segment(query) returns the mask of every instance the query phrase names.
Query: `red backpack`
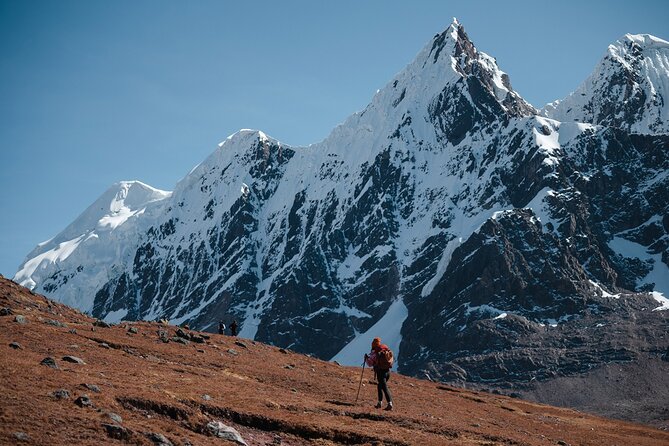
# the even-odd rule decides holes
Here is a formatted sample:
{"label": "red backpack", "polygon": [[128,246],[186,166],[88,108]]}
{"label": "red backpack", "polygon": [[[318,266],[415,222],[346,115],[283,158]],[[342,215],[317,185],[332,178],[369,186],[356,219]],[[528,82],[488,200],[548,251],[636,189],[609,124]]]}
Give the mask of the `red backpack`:
{"label": "red backpack", "polygon": [[393,352],[389,349],[385,349],[377,352],[377,368],[385,370],[387,369],[391,369],[393,365],[394,361],[394,357]]}

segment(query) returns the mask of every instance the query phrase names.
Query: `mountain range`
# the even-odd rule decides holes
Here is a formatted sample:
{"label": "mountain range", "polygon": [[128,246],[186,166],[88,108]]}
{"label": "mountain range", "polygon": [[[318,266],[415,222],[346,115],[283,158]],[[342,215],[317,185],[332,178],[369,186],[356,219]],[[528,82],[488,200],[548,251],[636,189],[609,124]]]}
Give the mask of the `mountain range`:
{"label": "mountain range", "polygon": [[[335,128],[324,141],[305,147],[291,147],[257,130],[241,130],[220,143],[218,149],[180,181],[172,192],[161,191],[135,180],[116,183],[56,237],[37,246],[26,258],[13,280],[108,322],[164,319],[199,330],[216,331],[219,322],[239,321],[241,336],[346,364],[360,364],[373,336],[379,336],[396,351],[399,372],[459,384],[505,388],[545,400],[547,386],[576,377],[587,379],[612,364],[635,365],[647,373],[666,368],[669,356],[669,103],[669,43],[649,35],[626,35],[611,45],[588,79],[569,96],[537,110],[516,92],[494,58],[478,50],[456,19],[445,31],[435,36],[403,71],[377,92],[368,106]],[[622,417],[639,416],[636,405],[615,414]],[[651,413],[663,417],[661,404]]]}

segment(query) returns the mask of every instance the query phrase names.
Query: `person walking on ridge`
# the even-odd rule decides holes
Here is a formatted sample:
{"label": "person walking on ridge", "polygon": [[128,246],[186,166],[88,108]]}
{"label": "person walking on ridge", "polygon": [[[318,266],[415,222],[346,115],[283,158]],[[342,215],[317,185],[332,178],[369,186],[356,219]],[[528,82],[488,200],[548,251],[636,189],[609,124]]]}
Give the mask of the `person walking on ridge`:
{"label": "person walking on ridge", "polygon": [[392,397],[387,384],[390,377],[390,368],[392,367],[393,357],[392,353],[387,345],[381,343],[381,339],[377,336],[373,341],[371,347],[371,352],[365,355],[365,362],[374,370],[377,382],[378,401],[375,408],[381,408],[384,394],[387,402],[386,410],[393,410],[393,406]]}
{"label": "person walking on ridge", "polygon": [[219,323],[218,333],[224,336],[226,327],[223,321],[221,320]]}
{"label": "person walking on ridge", "polygon": [[237,334],[237,329],[238,327],[236,319],[235,321],[234,319],[230,326],[230,331],[232,336],[236,336]]}

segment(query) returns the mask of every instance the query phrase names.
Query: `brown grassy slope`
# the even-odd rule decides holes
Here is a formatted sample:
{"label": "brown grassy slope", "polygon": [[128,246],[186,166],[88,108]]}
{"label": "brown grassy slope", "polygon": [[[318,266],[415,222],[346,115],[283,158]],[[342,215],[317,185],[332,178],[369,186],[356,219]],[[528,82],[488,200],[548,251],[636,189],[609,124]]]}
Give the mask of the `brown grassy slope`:
{"label": "brown grassy slope", "polygon": [[[397,408],[392,413],[373,409],[377,391],[366,369],[359,404],[353,405],[362,369],[340,366],[251,341],[213,334],[204,344],[163,343],[158,336],[159,329],[174,334],[176,327],[144,322],[121,324],[109,328],[93,327],[94,320],[70,308],[34,294],[0,276],[0,309],[11,308],[12,315],[0,316],[0,444],[64,445],[69,444],[156,444],[150,434],[161,434],[175,445],[234,444],[207,434],[206,424],[214,419],[236,428],[249,445],[320,445],[343,444],[425,445],[669,445],[669,433],[647,427],[485,393],[473,392],[393,374],[390,383]],[[94,407],[78,407],[74,400],[87,393]],[[39,364],[47,355],[56,358],[58,370]],[[68,363],[61,358],[67,355],[79,356],[86,364]],[[68,390],[70,398],[59,399],[49,394],[59,389]],[[17,315],[26,316],[25,325],[14,321]],[[99,393],[85,388],[84,384],[99,386]],[[122,422],[112,420],[110,412],[122,417]],[[21,349],[10,347],[11,342],[19,342]],[[59,321],[67,326],[55,326],[52,321]],[[134,326],[138,333],[128,332]]]}

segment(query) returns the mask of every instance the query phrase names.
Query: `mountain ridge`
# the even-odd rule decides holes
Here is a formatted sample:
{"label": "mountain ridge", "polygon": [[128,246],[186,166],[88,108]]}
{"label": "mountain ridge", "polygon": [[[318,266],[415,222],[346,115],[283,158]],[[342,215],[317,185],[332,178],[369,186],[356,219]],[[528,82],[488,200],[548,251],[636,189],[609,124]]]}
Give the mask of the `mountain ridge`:
{"label": "mountain ridge", "polygon": [[[102,252],[75,250],[60,262],[44,263],[30,276],[38,290],[69,299],[109,323],[125,319],[166,320],[213,332],[220,321],[239,320],[241,336],[329,359],[335,357],[357,364],[366,343],[381,327],[397,355],[400,372],[458,383],[492,383],[502,388],[522,388],[528,380],[548,380],[574,375],[608,364],[664,355],[667,320],[665,283],[655,278],[669,271],[669,182],[668,135],[638,134],[617,124],[561,122],[541,115],[511,88],[511,82],[490,56],[478,51],[456,20],[442,33],[435,36],[409,65],[376,94],[364,110],[352,115],[322,142],[306,147],[290,147],[258,131],[240,130],[221,143],[218,149],[180,181],[174,191],[148,211],[114,228]],[[612,336],[592,336],[592,327],[601,324]],[[627,336],[614,336],[618,324]]]}

